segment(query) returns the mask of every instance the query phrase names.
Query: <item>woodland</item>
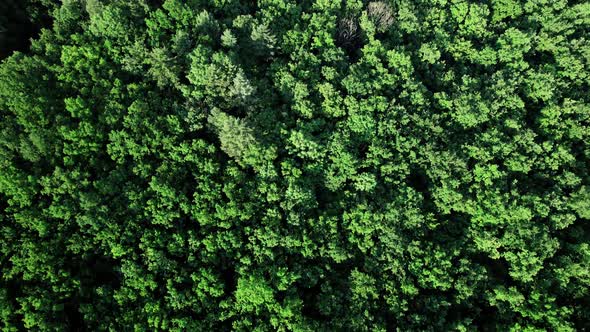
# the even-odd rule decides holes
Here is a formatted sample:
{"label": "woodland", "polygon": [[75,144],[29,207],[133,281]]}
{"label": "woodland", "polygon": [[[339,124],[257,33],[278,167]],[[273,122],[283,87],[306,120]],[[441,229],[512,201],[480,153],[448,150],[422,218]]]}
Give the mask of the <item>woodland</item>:
{"label": "woodland", "polygon": [[590,0],[68,0],[0,0],[0,331],[590,331]]}

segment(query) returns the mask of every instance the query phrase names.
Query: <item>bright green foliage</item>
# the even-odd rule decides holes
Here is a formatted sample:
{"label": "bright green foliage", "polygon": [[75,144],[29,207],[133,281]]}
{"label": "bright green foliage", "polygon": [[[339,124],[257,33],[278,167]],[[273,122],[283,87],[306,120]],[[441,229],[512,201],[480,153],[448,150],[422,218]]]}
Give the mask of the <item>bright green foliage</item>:
{"label": "bright green foliage", "polygon": [[239,162],[251,151],[256,143],[254,135],[254,131],[244,120],[228,115],[217,109],[212,109],[208,118],[208,122],[213,126],[219,137],[220,145],[221,150],[225,152],[228,156],[233,158]]}
{"label": "bright green foliage", "polygon": [[[589,1],[543,0],[398,0],[394,1],[266,0],[253,1],[217,0],[31,0],[0,5],[0,250],[0,329],[6,331],[112,330],[229,331],[582,331],[590,328],[590,41],[590,5]],[[46,26],[26,50],[28,41],[15,43],[4,32],[21,21]],[[2,6],[15,8],[12,22]]]}

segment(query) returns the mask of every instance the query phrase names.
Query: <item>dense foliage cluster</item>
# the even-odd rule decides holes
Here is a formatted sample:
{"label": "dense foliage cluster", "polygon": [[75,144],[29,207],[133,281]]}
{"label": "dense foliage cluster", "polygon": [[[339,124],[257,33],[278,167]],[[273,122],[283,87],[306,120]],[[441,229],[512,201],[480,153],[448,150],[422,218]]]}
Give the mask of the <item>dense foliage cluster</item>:
{"label": "dense foliage cluster", "polygon": [[572,331],[590,328],[590,7],[588,0],[398,0],[394,1],[272,0],[48,0],[29,2],[38,18],[44,8],[54,21],[51,28],[44,29],[26,52],[15,52],[0,64],[0,327],[4,331],[29,330],[314,331],[368,331],[455,330]]}

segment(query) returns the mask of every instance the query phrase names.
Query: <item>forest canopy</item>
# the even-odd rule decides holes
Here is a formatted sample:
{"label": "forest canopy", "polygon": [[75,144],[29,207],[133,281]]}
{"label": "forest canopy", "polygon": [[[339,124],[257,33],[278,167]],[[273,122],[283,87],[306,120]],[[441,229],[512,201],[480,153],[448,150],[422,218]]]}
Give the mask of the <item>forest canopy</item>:
{"label": "forest canopy", "polygon": [[0,312],[1,331],[162,331],[583,331],[590,328],[590,4],[589,0],[386,0],[381,1],[287,0],[4,0],[0,6]]}

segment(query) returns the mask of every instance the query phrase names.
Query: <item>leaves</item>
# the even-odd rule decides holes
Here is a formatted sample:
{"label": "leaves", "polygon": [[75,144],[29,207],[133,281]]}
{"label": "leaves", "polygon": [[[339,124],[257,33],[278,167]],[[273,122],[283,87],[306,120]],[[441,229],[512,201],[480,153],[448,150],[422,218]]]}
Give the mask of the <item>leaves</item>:
{"label": "leaves", "polygon": [[587,330],[590,287],[588,246],[590,138],[589,76],[588,5],[582,2],[493,0],[484,2],[446,0],[400,1],[178,1],[52,1],[31,0],[15,7],[28,9],[31,21],[39,20],[41,7],[52,8],[53,25],[25,47],[0,63],[0,327],[5,330],[253,330],[257,331],[420,330]]}

